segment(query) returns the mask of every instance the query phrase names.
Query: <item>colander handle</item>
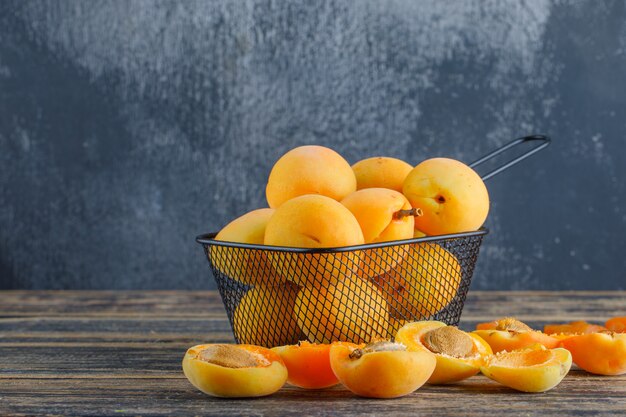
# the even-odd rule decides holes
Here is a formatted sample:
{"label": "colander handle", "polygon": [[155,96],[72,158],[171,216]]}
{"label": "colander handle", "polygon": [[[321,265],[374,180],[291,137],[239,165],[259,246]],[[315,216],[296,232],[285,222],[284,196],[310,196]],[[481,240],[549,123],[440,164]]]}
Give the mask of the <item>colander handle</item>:
{"label": "colander handle", "polygon": [[468,165],[473,168],[474,168],[492,159],[506,151],[518,145],[529,142],[540,142],[540,144],[517,157],[509,161],[495,169],[481,176],[482,180],[487,180],[496,175],[504,171],[543,149],[547,147],[551,143],[551,139],[547,136],[543,135],[532,135],[515,139],[509,143],[491,152]]}

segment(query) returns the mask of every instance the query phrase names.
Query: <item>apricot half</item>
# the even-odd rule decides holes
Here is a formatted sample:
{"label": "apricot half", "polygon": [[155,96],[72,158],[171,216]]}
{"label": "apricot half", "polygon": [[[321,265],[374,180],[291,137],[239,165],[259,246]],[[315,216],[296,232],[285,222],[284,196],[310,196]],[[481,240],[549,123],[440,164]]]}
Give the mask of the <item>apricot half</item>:
{"label": "apricot half", "polygon": [[279,390],[284,384],[287,379],[288,371],[279,355],[265,348],[251,345],[207,344],[192,347],[187,350],[182,363],[183,370],[185,375],[194,387],[207,394],[218,397],[256,397],[269,395]]}
{"label": "apricot half", "polygon": [[479,229],[486,220],[489,209],[489,197],[486,186],[478,174],[471,168],[459,161],[446,158],[433,158],[418,164],[407,176],[403,185],[403,192],[413,207],[423,210],[423,215],[415,219],[415,227],[428,235],[438,235],[473,231]]}
{"label": "apricot half", "polygon": [[270,173],[266,188],[266,195],[268,203],[271,208],[276,208],[292,198],[308,194],[320,194],[336,200],[340,200],[356,190],[356,180],[353,170],[343,157],[331,149],[321,146],[303,146],[292,149],[282,156],[275,164]]}
{"label": "apricot half", "polygon": [[609,332],[607,333],[597,333],[573,336],[561,341],[559,345],[571,352],[575,364],[586,371],[594,374],[605,375],[621,375],[626,373],[626,334],[622,333],[617,333]]}
{"label": "apricot half", "polygon": [[332,369],[342,384],[354,393],[360,396],[374,398],[394,398],[406,395],[414,391],[423,385],[434,370],[436,361],[431,353],[424,351],[408,351],[404,345],[391,342],[376,342],[369,345],[359,345],[342,342],[337,342],[332,344],[330,351],[330,360]]}
{"label": "apricot half", "polygon": [[605,326],[608,330],[618,333],[626,333],[626,317],[615,317],[606,321]]}
{"label": "apricot half", "polygon": [[494,322],[488,323],[481,323],[473,333],[478,335],[489,344],[494,353],[526,348],[535,344],[539,344],[549,349],[557,347],[559,340],[555,337],[546,334],[542,332],[533,330],[523,322],[513,318],[505,318]]}
{"label": "apricot half", "polygon": [[356,277],[348,278],[328,287],[303,287],[298,294],[295,305],[295,313],[298,325],[310,341],[318,343],[330,343],[334,341],[343,341],[359,343],[382,337],[387,329],[387,304],[385,299],[375,286],[363,279]]}
{"label": "apricot half", "polygon": [[583,321],[573,321],[566,324],[548,324],[544,325],[544,333],[551,335],[583,334],[587,334],[599,332],[608,330],[603,326],[597,325]]}
{"label": "apricot half", "polygon": [[414,167],[400,159],[389,157],[372,157],[360,161],[351,166],[353,170],[356,178],[358,190],[369,188],[387,188],[401,193],[404,181],[409,173]]}
{"label": "apricot half", "polygon": [[432,243],[422,243],[409,246],[407,256],[395,267],[383,274],[373,278],[374,282],[380,287],[388,302],[391,316],[402,319],[420,320],[429,317],[447,306],[455,297],[461,281],[462,273],[461,267],[455,256],[440,245]]}
{"label": "apricot half", "polygon": [[[232,250],[219,246],[212,246],[210,250],[213,265],[226,275],[242,283],[253,285],[278,281],[279,276],[269,262],[265,253],[261,250],[245,249]],[[257,244],[261,246],[264,242],[265,231],[268,221],[274,213],[274,209],[264,208],[251,211],[230,222],[216,235],[215,240],[249,244]]]}
{"label": "apricot half", "polygon": [[234,333],[238,341],[241,342],[270,347],[295,343],[299,340],[300,332],[294,314],[294,307],[298,291],[298,287],[290,283],[284,283],[280,285],[268,286],[256,286],[249,290],[242,298],[236,308],[232,320]]}
{"label": "apricot half", "polygon": [[490,347],[480,338],[476,335],[466,333],[457,328],[438,321],[421,321],[407,324],[396,333],[396,341],[405,345],[408,350],[424,350],[435,354],[436,360],[436,368],[428,380],[430,384],[440,384],[456,382],[470,377],[478,373],[486,357],[492,354]]}
{"label": "apricot half", "polygon": [[330,344],[315,344],[304,341],[300,341],[297,345],[291,345],[276,347],[271,350],[280,355],[288,370],[289,375],[287,381],[291,384],[302,388],[311,389],[318,389],[330,387],[336,385],[339,381],[333,372],[331,367],[329,354],[330,350]]}
{"label": "apricot half", "polygon": [[[268,245],[301,248],[325,248],[364,244],[363,234],[356,218],[346,207],[331,198],[319,195],[305,195],[291,199],[277,209],[266,227],[264,243]],[[277,271],[288,280],[300,285],[311,286],[325,286],[331,284],[356,270],[359,260],[359,252],[351,251],[344,252],[307,254],[270,251],[268,257]]]}

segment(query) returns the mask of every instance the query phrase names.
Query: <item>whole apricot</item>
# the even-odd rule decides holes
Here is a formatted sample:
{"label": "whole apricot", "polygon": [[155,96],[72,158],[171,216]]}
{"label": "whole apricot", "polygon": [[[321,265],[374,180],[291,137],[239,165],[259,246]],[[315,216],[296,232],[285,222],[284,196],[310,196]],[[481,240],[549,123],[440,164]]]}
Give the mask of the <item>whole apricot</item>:
{"label": "whole apricot", "polygon": [[340,200],[356,190],[356,178],[348,162],[336,152],[326,147],[310,145],[294,148],[282,156],[275,164],[270,173],[266,188],[266,195],[268,203],[271,208],[277,208],[285,202],[295,197],[308,194],[317,194],[326,196],[336,200]]}
{"label": "whole apricot", "polygon": [[480,228],[486,220],[489,209],[489,197],[486,186],[480,177],[473,169],[459,161],[446,158],[433,158],[418,164],[407,176],[403,185],[403,192],[409,201],[411,206],[422,210],[423,215],[415,219],[415,227],[428,235],[440,235],[474,231]]}
{"label": "whole apricot", "polygon": [[249,290],[242,298],[235,310],[232,321],[234,334],[239,342],[247,343],[269,347],[296,343],[300,336],[300,331],[293,313],[298,287],[290,283],[285,283],[269,286],[258,285]]}
{"label": "whole apricot", "polygon": [[188,349],[184,357],[182,365],[184,373],[193,386],[207,394],[218,397],[256,397],[269,395],[279,390],[287,380],[288,371],[280,356],[266,348],[250,345],[214,344],[192,346]]}
{"label": "whole apricot", "polygon": [[[242,283],[253,285],[274,282],[280,277],[272,267],[264,251],[252,249],[239,249],[238,252],[216,245],[210,248],[211,259],[215,267],[226,275]],[[240,243],[263,245],[266,227],[275,209],[264,208],[251,211],[230,222],[215,236],[215,240]]]}
{"label": "whole apricot", "polygon": [[396,318],[418,320],[428,318],[447,306],[454,298],[460,285],[462,274],[461,266],[455,256],[440,245],[428,242],[410,246],[404,260],[384,274],[374,277],[373,280],[379,287],[386,298],[390,309],[390,315]]}
{"label": "whole apricot", "polygon": [[399,159],[390,157],[372,157],[360,161],[351,166],[353,170],[356,178],[358,190],[369,188],[386,188],[402,193],[403,183],[408,174],[413,168],[411,165]]}
{"label": "whole apricot", "polygon": [[[346,207],[331,198],[319,195],[305,195],[291,199],[277,209],[267,225],[264,242],[267,245],[300,248],[327,248],[364,244],[363,234],[356,218]],[[327,253],[291,253],[278,251],[268,251],[268,257],[277,271],[288,280],[300,285],[316,286],[330,284],[349,275],[358,267],[360,253],[352,251]]]}
{"label": "whole apricot", "polygon": [[318,343],[330,343],[334,341],[363,342],[368,342],[385,334],[387,330],[387,302],[375,286],[363,279],[356,277],[348,278],[328,287],[305,287],[300,290],[296,299],[295,308],[295,314],[299,326],[310,341]]}

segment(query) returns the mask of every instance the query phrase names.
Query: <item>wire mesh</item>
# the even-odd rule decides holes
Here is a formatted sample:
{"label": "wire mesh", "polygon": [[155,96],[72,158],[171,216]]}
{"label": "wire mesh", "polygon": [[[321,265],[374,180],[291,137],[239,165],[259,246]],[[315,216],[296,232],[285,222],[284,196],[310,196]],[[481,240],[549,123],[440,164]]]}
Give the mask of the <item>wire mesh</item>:
{"label": "wire mesh", "polygon": [[305,250],[215,241],[212,234],[199,237],[198,241],[203,245],[237,342],[270,347],[296,343],[301,340],[320,343],[329,343],[334,341],[365,342],[378,338],[390,339],[405,322],[421,320],[439,320],[451,325],[458,325],[483,238],[487,230],[469,233],[347,248]]}

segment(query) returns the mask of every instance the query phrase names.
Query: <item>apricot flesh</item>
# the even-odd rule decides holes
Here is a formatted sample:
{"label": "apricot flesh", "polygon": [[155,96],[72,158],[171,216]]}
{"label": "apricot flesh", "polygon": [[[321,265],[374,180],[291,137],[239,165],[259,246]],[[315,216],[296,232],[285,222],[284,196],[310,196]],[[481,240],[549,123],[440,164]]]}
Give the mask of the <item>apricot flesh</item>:
{"label": "apricot flesh", "polygon": [[[325,248],[358,245],[364,243],[364,237],[357,219],[346,207],[331,198],[319,195],[305,195],[291,199],[276,210],[267,225],[264,240],[265,245],[301,248]],[[359,260],[359,253],[353,251],[334,253],[298,254],[275,251],[269,251],[268,256],[274,267],[284,278],[299,285],[312,286],[322,286],[331,284],[356,270]]]}
{"label": "apricot flesh", "polygon": [[309,341],[317,343],[330,343],[336,341],[357,342],[355,343],[368,342],[385,334],[387,327],[387,304],[385,299],[375,286],[363,279],[354,276],[327,287],[303,287],[298,294],[294,309],[298,325]]}
{"label": "apricot flesh", "polygon": [[370,188],[387,188],[401,193],[404,181],[409,173],[414,167],[400,159],[389,157],[372,157],[360,161],[351,166],[353,170],[356,178],[358,190]]}
{"label": "apricot flesh", "polygon": [[481,367],[482,373],[491,379],[516,390],[526,392],[543,392],[551,389],[560,383],[571,368],[572,358],[571,354],[564,348],[546,349],[541,347],[540,349],[530,348],[509,352],[502,352],[492,356],[485,365]]}
{"label": "apricot flesh", "polygon": [[249,290],[242,298],[235,310],[232,320],[234,334],[239,342],[248,343],[270,347],[295,343],[298,341],[300,333],[294,314],[294,307],[298,291],[298,287],[290,283],[285,283],[281,285],[267,286],[256,286]]}
{"label": "apricot flesh", "polygon": [[[240,249],[237,253],[237,258],[233,259],[231,250],[218,246],[212,246],[210,250],[213,265],[224,274],[242,283],[253,285],[278,281],[279,276],[271,265],[263,251],[251,249]],[[265,231],[267,224],[274,213],[274,209],[264,208],[251,211],[230,222],[216,235],[215,240],[239,243],[263,245],[264,241]]]}
{"label": "apricot flesh", "polygon": [[355,394],[363,397],[376,398],[397,398],[411,393],[423,385],[434,370],[436,361],[431,353],[424,351],[409,351],[401,344],[396,348],[393,343],[383,344],[381,350],[376,349],[368,351],[366,345],[358,345],[342,342],[337,342],[332,344],[330,351],[330,360],[332,369],[342,384]]}
{"label": "apricot flesh", "polygon": [[287,379],[287,369],[280,357],[275,353],[262,347],[250,345],[210,345],[198,345],[188,349],[183,359],[182,366],[185,375],[194,387],[211,396],[236,398],[237,397],[256,397],[269,395],[279,390],[284,384]]}
{"label": "apricot flesh", "polygon": [[438,235],[474,231],[480,228],[486,220],[489,210],[489,196],[486,186],[478,174],[471,168],[459,161],[446,158],[433,158],[418,164],[408,175],[403,184],[403,192],[413,207],[423,210],[423,215],[415,219],[415,227],[428,235]]}
{"label": "apricot flesh", "polygon": [[409,246],[407,254],[399,264],[385,273],[372,279],[381,289],[388,302],[391,316],[402,319],[417,320],[428,318],[447,306],[455,297],[461,282],[462,274],[461,266],[455,256],[443,247],[437,244],[426,242]]}
{"label": "apricot flesh", "polygon": [[317,344],[301,341],[296,345],[292,345],[276,347],[271,350],[280,355],[288,370],[288,377],[287,382],[295,386],[308,389],[318,389],[330,387],[335,385],[339,382],[332,370],[330,363],[330,344]]}
{"label": "apricot flesh", "polygon": [[316,194],[323,195],[338,201],[356,190],[356,180],[353,170],[345,159],[334,150],[321,146],[310,145],[295,148],[287,152],[274,165],[270,173],[266,188],[266,195],[268,203],[271,208],[276,208],[292,198],[308,194]]}
{"label": "apricot flesh", "polygon": [[617,333],[609,332],[607,333],[598,333],[579,335],[567,338],[560,342],[560,346],[570,351],[573,357],[574,363],[586,371],[594,374],[603,375],[619,375],[626,374],[626,334],[622,333]]}

